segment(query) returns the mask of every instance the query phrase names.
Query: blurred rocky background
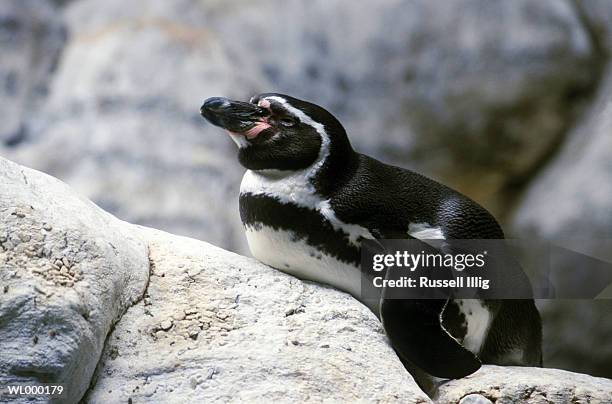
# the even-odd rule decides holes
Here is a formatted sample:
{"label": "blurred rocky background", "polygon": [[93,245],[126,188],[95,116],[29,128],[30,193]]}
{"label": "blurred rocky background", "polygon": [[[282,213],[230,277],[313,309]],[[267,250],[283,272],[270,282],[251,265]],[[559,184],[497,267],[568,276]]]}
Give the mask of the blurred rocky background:
{"label": "blurred rocky background", "polygon": [[[105,209],[125,220],[200,239],[248,255],[237,212],[237,197],[242,170],[236,160],[234,143],[199,117],[199,106],[206,97],[220,95],[242,99],[263,91],[283,92],[324,105],[341,119],[358,150],[389,162],[416,170],[454,187],[486,206],[501,220],[509,236],[524,238],[612,238],[612,68],[606,67],[612,46],[612,2],[605,0],[565,0],[517,1],[465,0],[446,2],[385,0],[357,6],[349,0],[323,1],[131,0],[3,0],[0,4],[0,155],[60,178]],[[612,301],[540,302],[545,324],[545,365],[612,378]]]}

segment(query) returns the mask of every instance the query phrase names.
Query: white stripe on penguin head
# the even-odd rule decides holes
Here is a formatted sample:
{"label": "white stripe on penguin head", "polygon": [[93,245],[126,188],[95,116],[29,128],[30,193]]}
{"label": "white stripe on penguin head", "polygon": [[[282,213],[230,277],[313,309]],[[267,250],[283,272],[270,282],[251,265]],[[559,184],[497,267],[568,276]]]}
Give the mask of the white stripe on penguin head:
{"label": "white stripe on penguin head", "polygon": [[305,170],[308,171],[307,177],[312,178],[323,164],[325,160],[329,155],[330,140],[329,136],[326,132],[323,124],[315,121],[312,118],[302,111],[289,104],[289,102],[283,98],[278,96],[271,96],[263,98],[264,100],[277,102],[282,105],[283,108],[296,117],[302,122],[314,128],[321,138],[321,146],[317,160],[308,168]]}
{"label": "white stripe on penguin head", "polygon": [[262,170],[247,170],[241,184],[240,192],[270,196],[276,198],[282,202],[293,203],[316,210],[323,200],[316,192],[314,186],[310,181],[320,169],[329,154],[330,139],[322,124],[315,121],[302,111],[290,105],[284,98],[277,96],[268,96],[265,100],[277,102],[302,122],[314,128],[321,138],[321,145],[317,159],[307,168],[295,171],[270,169]]}

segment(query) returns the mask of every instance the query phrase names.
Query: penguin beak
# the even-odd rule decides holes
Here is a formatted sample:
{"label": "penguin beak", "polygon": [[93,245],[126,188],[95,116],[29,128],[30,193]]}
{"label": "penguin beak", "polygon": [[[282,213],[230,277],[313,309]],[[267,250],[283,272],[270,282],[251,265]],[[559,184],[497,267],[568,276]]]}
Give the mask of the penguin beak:
{"label": "penguin beak", "polygon": [[252,129],[262,125],[262,119],[271,113],[266,109],[247,102],[235,101],[220,97],[213,97],[205,100],[200,110],[201,115],[212,124],[225,129],[234,134],[244,134],[248,137],[255,132],[255,136],[261,130],[255,131]]}

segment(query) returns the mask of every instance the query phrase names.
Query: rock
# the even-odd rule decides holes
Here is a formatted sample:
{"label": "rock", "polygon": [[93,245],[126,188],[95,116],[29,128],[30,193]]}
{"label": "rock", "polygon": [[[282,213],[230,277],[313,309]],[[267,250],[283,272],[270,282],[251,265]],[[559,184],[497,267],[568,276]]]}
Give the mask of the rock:
{"label": "rock", "polygon": [[612,52],[612,8],[607,0],[583,0],[574,4],[578,7],[578,11],[582,16],[584,24],[593,38],[593,42],[600,47],[599,51],[609,54]]}
{"label": "rock", "polygon": [[[107,210],[127,220],[202,239],[245,254],[247,250],[237,213],[237,195],[242,169],[236,161],[234,145],[218,129],[204,123],[197,111],[204,97],[220,95],[244,99],[257,92],[275,90],[309,99],[328,107],[346,126],[357,149],[387,161],[415,168],[459,188],[498,213],[504,213],[510,196],[554,149],[597,80],[601,60],[595,56],[588,32],[569,1],[458,1],[448,4],[419,0],[406,3],[389,0],[377,2],[377,7],[356,7],[348,0],[329,2],[223,2],[84,0],[66,5],[66,23],[71,34],[30,142],[9,155],[15,160],[61,177]],[[61,150],[62,158],[48,151]],[[280,16],[270,25],[270,15]]]}
{"label": "rock", "polygon": [[[107,351],[100,364],[97,379],[87,398],[92,403],[139,401],[159,402],[174,401],[214,402],[227,401],[261,402],[273,400],[283,402],[329,401],[338,402],[430,402],[405,370],[388,344],[380,323],[368,309],[348,295],[326,287],[300,281],[249,259],[198,241],[144,228],[141,233],[148,241],[153,269],[147,293],[150,304],[141,302],[128,310],[109,338]],[[172,328],[161,334],[155,332],[160,320],[170,317],[178,311],[192,314],[201,313],[200,318],[175,320]],[[203,266],[204,270],[192,277],[181,271],[172,270],[181,264],[186,268]],[[303,307],[303,311],[286,317],[286,306]],[[348,326],[355,330],[350,333],[337,333],[333,331]],[[113,359],[111,347],[117,347],[121,355]],[[327,349],[320,348],[320,340],[331,341]],[[342,345],[350,345],[352,350],[345,350]]]}
{"label": "rock", "polygon": [[[146,244],[141,240],[123,223],[76,194],[66,185],[51,177],[0,158],[0,236],[0,284],[4,285],[0,298],[0,385],[55,383],[63,384],[67,392],[64,398],[69,402],[77,402],[87,389],[101,353],[107,333],[128,307],[141,298],[146,286],[149,269]],[[62,267],[55,265],[57,261],[68,264],[75,271],[73,275]],[[43,230],[44,223],[52,224],[53,230]],[[32,250],[41,252],[35,255],[27,253]]]}
{"label": "rock", "polygon": [[596,101],[588,112],[568,136],[568,140],[559,153],[531,183],[520,203],[513,221],[514,234],[527,234],[548,239],[579,238],[612,238],[612,164],[610,164],[610,151],[612,147],[612,103],[610,99],[612,92],[612,69],[608,69]]}
{"label": "rock", "polygon": [[[597,98],[591,108],[568,136],[568,140],[559,153],[531,184],[519,204],[513,220],[513,232],[516,237],[530,237],[547,239],[558,242],[567,239],[592,240],[594,250],[598,241],[612,238],[612,166],[610,158],[612,147],[612,105],[610,98],[612,94],[612,70],[608,69]],[[556,336],[544,348],[544,362],[550,366],[582,371],[601,376],[612,377],[612,347],[601,343],[612,338],[612,322],[608,321],[612,308],[612,300],[542,302],[539,304],[545,325],[544,335]],[[597,257],[599,253],[589,249],[587,242],[583,253]],[[598,347],[595,353],[592,347]]]}
{"label": "rock", "polygon": [[[242,170],[235,155],[235,145],[220,131],[205,123],[198,113],[204,97],[216,94],[238,95],[235,88],[242,88],[246,93],[254,91],[245,71],[234,68],[230,59],[206,24],[207,18],[195,3],[171,4],[164,1],[146,2],[124,2],[112,0],[104,4],[94,1],[77,1],[66,7],[65,19],[70,31],[70,36],[50,89],[39,131],[32,133],[32,142],[15,151],[14,159],[62,178],[107,210],[124,219],[206,239],[214,243],[244,251],[245,242],[238,213],[237,198]],[[62,151],[60,158],[49,150]]]}
{"label": "rock", "polygon": [[0,129],[0,145],[15,146],[26,139],[28,127],[36,117],[46,97],[48,81],[56,64],[65,40],[65,29],[58,12],[50,2],[45,0],[5,0],[0,3],[0,47],[2,54],[0,61]]}
{"label": "rock", "polygon": [[165,331],[166,331],[173,327],[172,326],[173,324],[171,320],[165,320],[160,324],[160,328]]}
{"label": "rock", "polygon": [[468,395],[462,398],[459,402],[459,404],[494,404],[490,400],[480,394],[468,394]]}
{"label": "rock", "polygon": [[610,321],[610,313],[612,313],[612,300],[608,299],[601,300],[547,300],[538,302],[538,307],[544,322],[543,337],[546,342],[543,347],[544,362],[546,366],[565,369],[603,377],[612,378],[612,345],[606,342],[612,340],[612,325]]}
{"label": "rock", "polygon": [[[296,279],[250,259],[195,240],[121,222],[51,177],[0,159],[0,282],[0,384],[59,383],[66,385],[65,402],[141,402],[191,401],[300,402],[308,401],[431,402],[403,367],[390,345],[378,320],[367,308],[342,291]],[[437,402],[484,403],[488,402],[605,402],[611,400],[612,381],[554,369],[485,366],[471,377],[442,384]],[[41,256],[25,254],[32,247],[43,252]]]}
{"label": "rock", "polygon": [[[575,239],[594,240],[612,238],[612,167],[609,156],[612,145],[612,105],[610,98],[612,91],[612,70],[608,69],[595,102],[580,122],[568,135],[568,140],[559,153],[530,185],[518,206],[513,222],[513,233],[518,236],[525,234],[551,240]],[[612,324],[608,321],[600,321],[612,311],[612,300],[543,302],[539,306],[549,328],[543,331],[552,335],[563,335],[570,343],[561,347],[554,339],[545,350],[545,362],[555,366],[580,370],[612,378],[612,370],[609,365],[612,361],[612,350],[603,345],[594,356],[591,347],[601,345],[601,340],[608,340],[612,334]],[[587,249],[581,252],[598,256],[597,252]],[[591,329],[590,333],[583,333],[578,330]],[[586,1],[584,6],[594,4]]]}
{"label": "rock", "polygon": [[[503,367],[486,365],[472,375],[463,379],[450,381],[441,385],[439,392],[435,398],[437,402],[446,403],[485,403],[490,402],[515,404],[564,403],[577,403],[588,402],[605,403],[612,402],[612,380],[600,378],[554,369],[548,369],[517,367]],[[464,402],[467,397],[479,395],[490,401],[475,398]]]}

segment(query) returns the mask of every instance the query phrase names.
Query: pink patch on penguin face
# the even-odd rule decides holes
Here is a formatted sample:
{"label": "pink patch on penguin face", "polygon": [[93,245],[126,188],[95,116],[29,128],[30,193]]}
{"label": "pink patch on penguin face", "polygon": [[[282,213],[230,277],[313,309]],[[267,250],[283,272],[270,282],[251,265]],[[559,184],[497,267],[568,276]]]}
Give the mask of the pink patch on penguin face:
{"label": "pink patch on penguin face", "polygon": [[249,139],[255,138],[262,131],[271,127],[271,125],[266,122],[258,122],[255,126],[248,130],[244,132],[244,135]]}
{"label": "pink patch on penguin face", "polygon": [[[248,139],[252,139],[256,137],[263,131],[271,127],[271,126],[268,122],[268,117],[262,117],[260,121],[259,121],[251,128],[243,132],[236,132],[226,131],[233,135],[243,135]],[[263,108],[270,109],[270,102],[264,99],[259,101],[257,105]]]}

